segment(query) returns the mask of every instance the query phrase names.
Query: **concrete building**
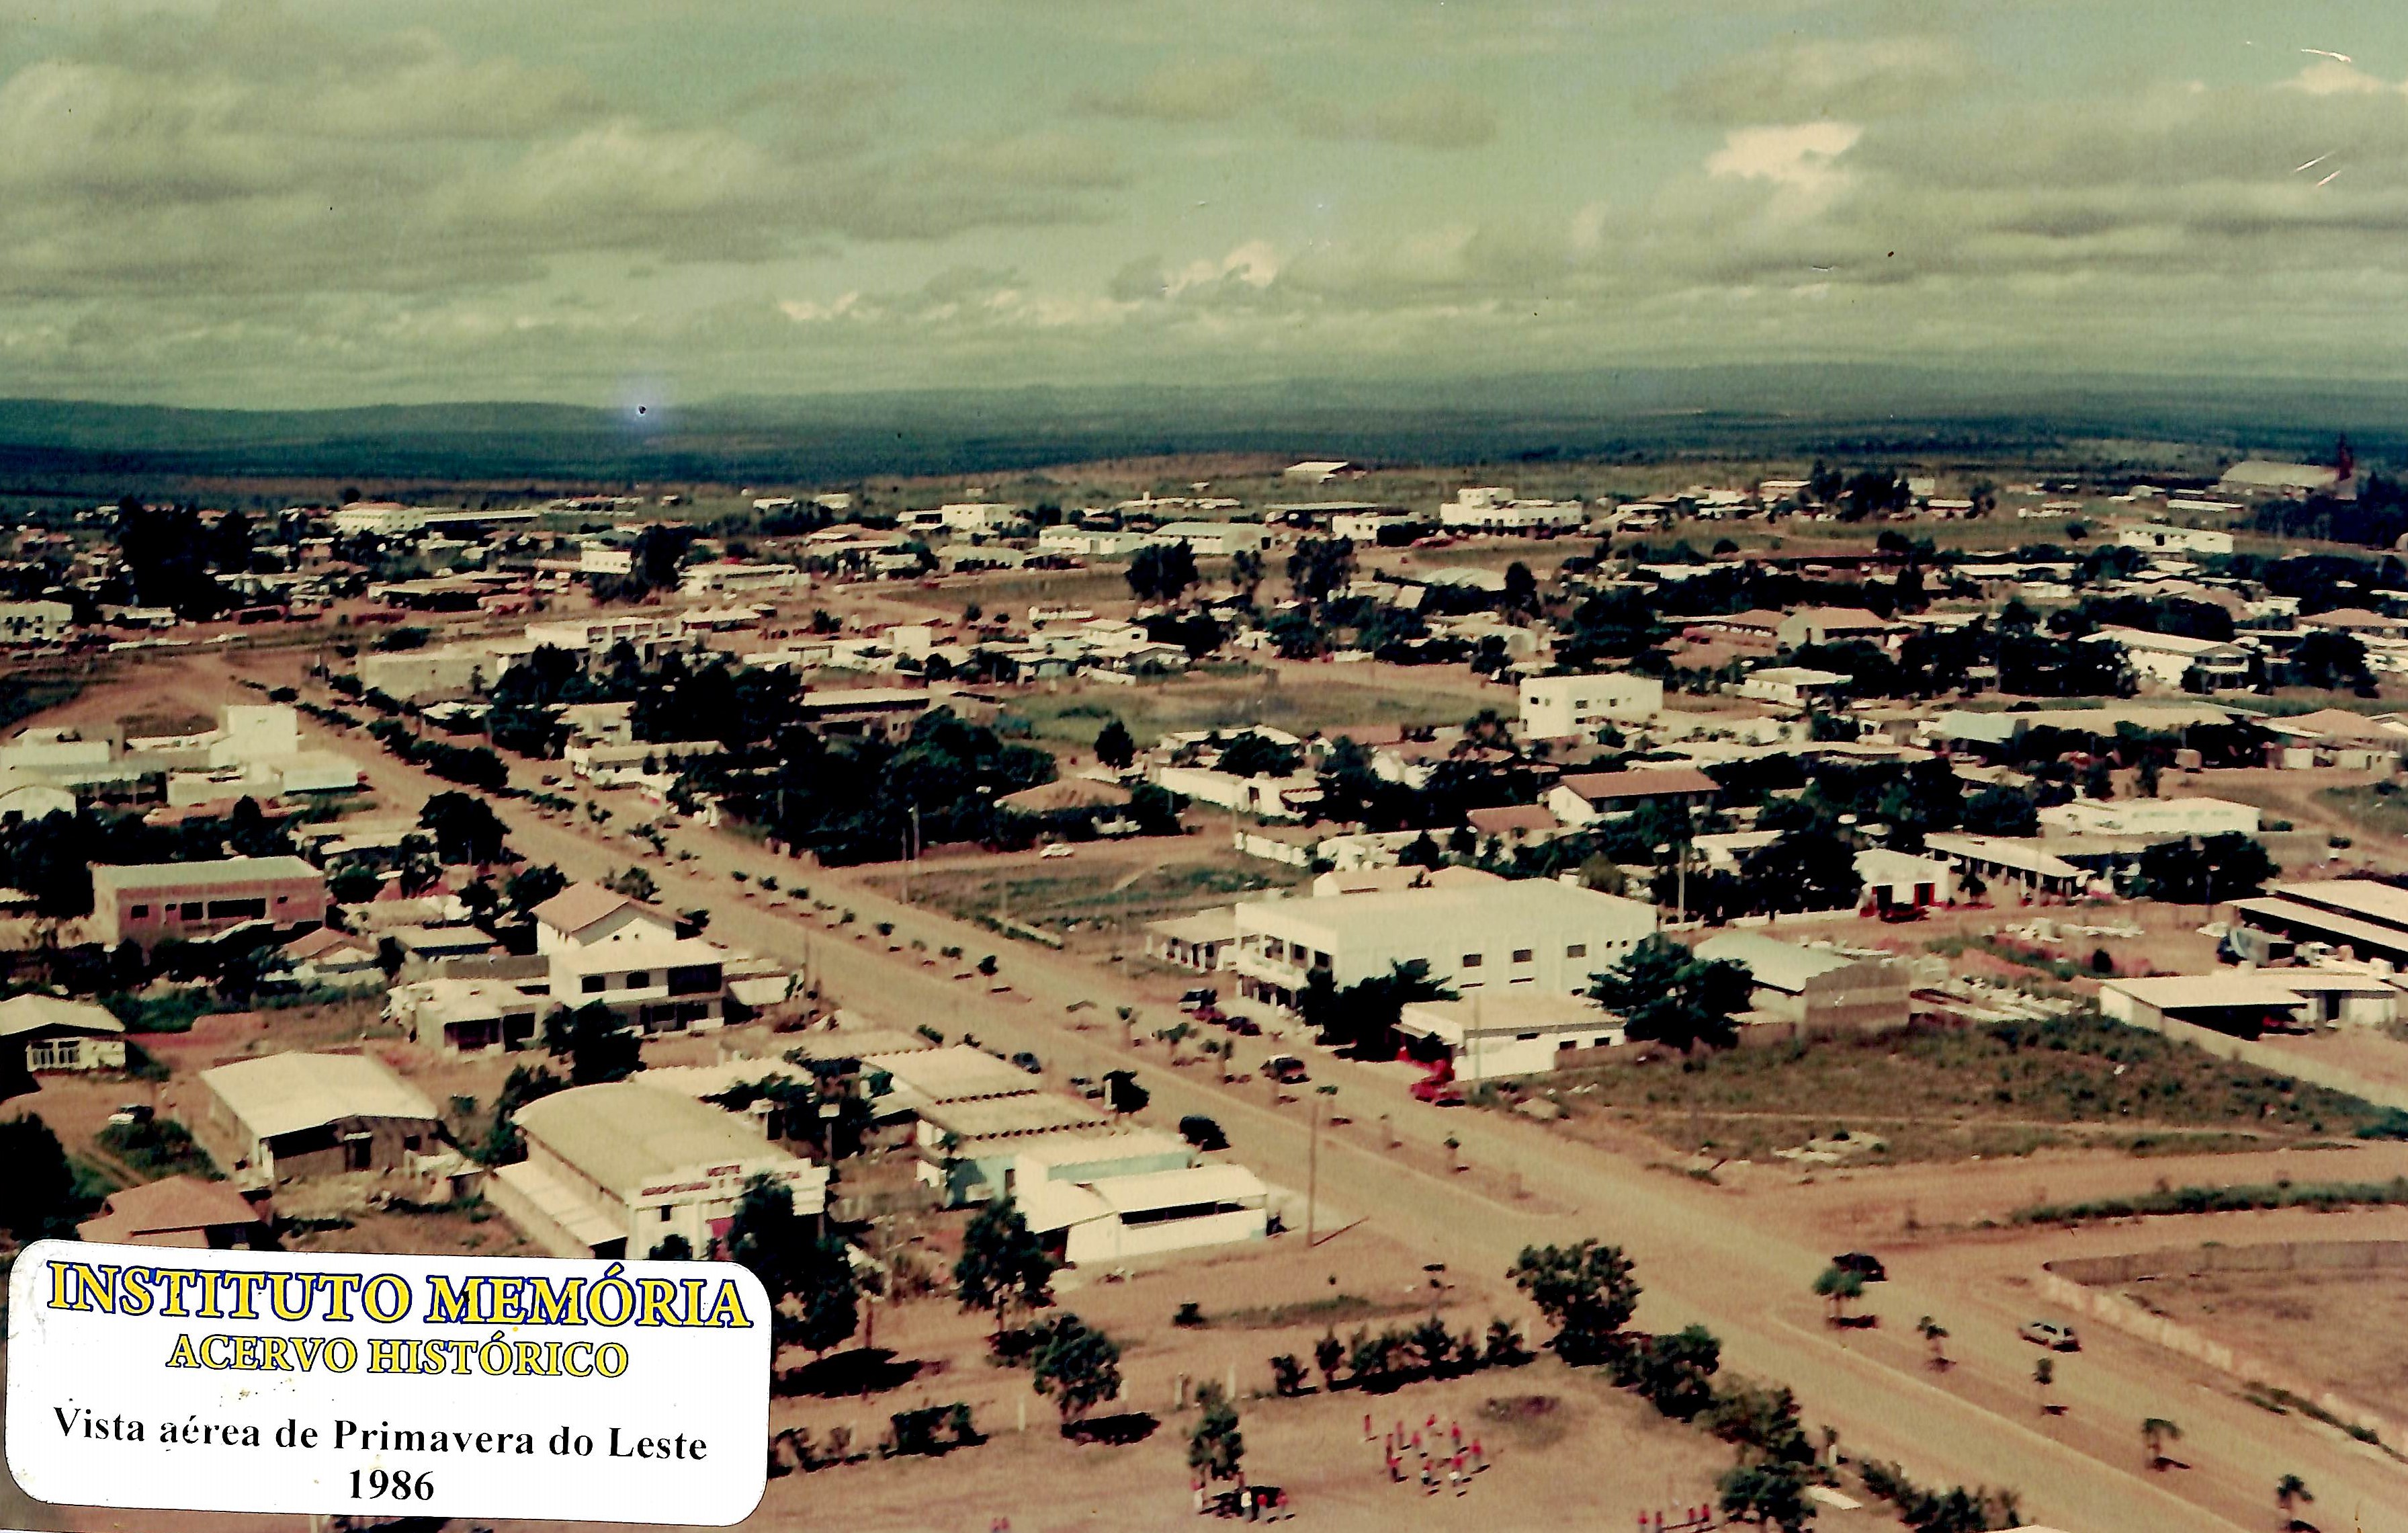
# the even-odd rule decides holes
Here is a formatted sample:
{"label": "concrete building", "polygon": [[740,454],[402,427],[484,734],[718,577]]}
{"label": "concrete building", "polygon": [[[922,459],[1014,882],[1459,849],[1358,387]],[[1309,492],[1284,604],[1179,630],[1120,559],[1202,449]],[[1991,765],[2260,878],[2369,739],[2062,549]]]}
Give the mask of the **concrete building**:
{"label": "concrete building", "polygon": [[1544,803],[1563,825],[1578,828],[1627,817],[1643,804],[1652,803],[1670,808],[1693,808],[1710,804],[1720,790],[1716,783],[1703,773],[1690,767],[1656,767],[1605,773],[1568,774],[1547,793]]}
{"label": "concrete building", "polygon": [[1241,551],[1259,552],[1269,543],[1269,533],[1262,526],[1247,523],[1184,521],[1165,524],[1154,532],[1152,542],[1185,542],[1197,557],[1224,557]]}
{"label": "concrete building", "polygon": [[1468,1082],[1541,1074],[1596,1062],[1600,1051],[1624,1042],[1620,1021],[1585,999],[1561,994],[1510,991],[1449,1001],[1416,1002],[1402,1008],[1397,1031],[1424,1044],[1412,1050],[1416,1057],[1442,1057],[1450,1062],[1455,1079]]}
{"label": "concrete building", "polygon": [[59,643],[73,629],[75,610],[67,602],[45,600],[0,602],[0,645],[22,645]]}
{"label": "concrete building", "polygon": [[[2234,551],[2234,536],[2230,531],[2189,528],[2154,523],[2123,526],[2116,530],[2117,544],[2159,553],[2212,555],[2229,555]],[[2331,484],[2331,471],[2325,470],[2326,484]]]}
{"label": "concrete building", "polygon": [[544,954],[609,944],[646,942],[675,937],[675,919],[660,910],[597,885],[580,882],[536,907],[532,913],[537,929],[537,953]]}
{"label": "concrete building", "polygon": [[932,1130],[923,1119],[920,1168],[922,1183],[939,1189],[947,1207],[961,1207],[1005,1195],[1023,1202],[1040,1184],[1086,1182],[1188,1168],[1199,1163],[1199,1153],[1182,1138],[1154,1131],[1113,1126],[1089,1108],[1083,1116],[1063,1109],[1085,1106],[1066,1097],[1030,1093],[932,1109],[941,1126]]}
{"label": "concrete building", "polygon": [[680,589],[681,596],[699,598],[762,593],[786,593],[803,589],[809,581],[803,571],[791,565],[732,561],[718,561],[689,566],[681,573]]}
{"label": "concrete building", "polygon": [[2257,834],[2262,813],[2254,805],[2205,796],[2186,796],[2175,798],[2100,800],[2080,799],[2038,810],[2039,822],[2053,831],[2078,834],[2175,837],[2229,833]]}
{"label": "concrete building", "polygon": [[2246,926],[2291,938],[2300,944],[2317,943],[2359,962],[2379,961],[2408,969],[2408,891],[2368,877],[2285,882],[2272,886],[2266,895],[2234,902],[2233,909]]}
{"label": "concrete building", "polygon": [[554,1003],[573,1008],[598,1001],[645,1034],[713,1032],[723,1025],[725,950],[699,938],[653,937],[557,949],[550,953],[550,992]]}
{"label": "concrete building", "polygon": [[675,1235],[696,1258],[710,1254],[725,1234],[746,1185],[760,1176],[789,1188],[796,1215],[816,1222],[824,1212],[829,1172],[768,1143],[752,1122],[677,1092],[628,1080],[562,1091],[519,1108],[515,1121],[526,1142],[526,1160],[496,1170],[487,1183],[491,1199],[530,1239],[556,1255],[572,1258],[645,1258]]}
{"label": "concrete building", "polygon": [[20,1053],[28,1074],[122,1069],[126,1060],[123,1023],[103,1005],[37,993],[24,993],[0,1003],[0,1049]]}
{"label": "concrete building", "polygon": [[1855,857],[1855,872],[1863,884],[1862,906],[1877,911],[1899,908],[1917,909],[1955,904],[1956,891],[1955,870],[1945,859],[1919,857],[1879,847],[1861,850]]}
{"label": "concrete building", "polygon": [[693,641],[674,613],[576,619],[527,625],[523,639],[528,651],[548,646],[581,657],[590,664],[600,664],[619,643],[628,644],[647,663],[666,654],[693,647]]}
{"label": "concrete building", "polygon": [[440,1117],[431,1100],[379,1062],[367,1056],[287,1052],[231,1063],[201,1072],[208,1127],[234,1143],[236,1179],[253,1186],[351,1171],[399,1169],[410,1154],[434,1150],[441,1141]]}
{"label": "concrete building", "polygon": [[1661,679],[1627,673],[1603,673],[1585,675],[1530,677],[1520,684],[1520,714],[1516,730],[1524,739],[1552,739],[1593,735],[1604,725],[1644,722],[1656,716],[1663,709],[1664,688]]}
{"label": "concrete building", "polygon": [[1775,665],[1752,672],[1742,679],[1739,691],[1742,696],[1795,708],[1807,708],[1831,700],[1852,682],[1852,676],[1810,667]]}
{"label": "concrete building", "polygon": [[1500,533],[1578,529],[1586,523],[1586,508],[1579,501],[1520,500],[1510,487],[1479,486],[1460,488],[1454,499],[1438,508],[1440,527],[1460,531]]}
{"label": "concrete building", "polygon": [[1032,1231],[1071,1265],[1094,1265],[1179,1251],[1223,1246],[1267,1237],[1269,1190],[1250,1169],[1233,1164],[1213,1164],[1139,1175],[1101,1178],[1083,1182],[1054,1180],[1032,1183],[1022,1195],[1022,1210]]}
{"label": "concrete building", "polygon": [[1535,992],[1569,994],[1585,988],[1592,974],[1610,967],[1656,928],[1656,912],[1648,904],[1551,880],[1518,880],[1317,898],[1252,901],[1237,905],[1238,941],[1226,962],[1239,974],[1240,993],[1288,1007],[1316,971],[1340,990],[1387,973],[1398,962],[1421,962],[1432,980],[1461,992],[1526,987]]}
{"label": "concrete building", "polygon": [[2156,685],[2180,688],[2195,670],[2210,690],[2246,688],[2252,684],[2256,658],[2252,649],[2234,644],[2109,625],[2087,636],[2082,642],[2091,644],[2114,643],[2121,646],[2133,670]]}
{"label": "concrete building", "polygon": [[1829,950],[1801,947],[1753,932],[1721,933],[1697,945],[1694,951],[1702,960],[1737,962],[1747,966],[1755,982],[1751,1023],[1784,1023],[1808,1032],[1874,1031],[1903,1026],[1909,1018],[1913,982],[1905,967],[1887,960],[1853,957]]}
{"label": "concrete building", "polygon": [[1144,948],[1148,956],[1173,966],[1208,974],[1224,966],[1226,953],[1238,938],[1234,908],[1226,906],[1147,924]]}
{"label": "concrete building", "polygon": [[1826,607],[1805,608],[1784,615],[1774,630],[1777,644],[1784,648],[1859,642],[1880,644],[1890,632],[1891,623],[1867,610]]}
{"label": "concrete building", "polygon": [[179,1175],[109,1193],[96,1216],[77,1225],[79,1237],[86,1242],[170,1248],[222,1250],[243,1248],[272,1249],[272,1231],[265,1208],[247,1199],[229,1183],[189,1175]]}
{"label": "concrete building", "polygon": [[549,996],[499,978],[440,977],[410,981],[393,987],[386,995],[385,1019],[405,1028],[416,1044],[447,1055],[493,1054],[526,1049],[536,1041],[540,1015],[552,1005]]}
{"label": "concrete building", "polygon": [[508,669],[512,658],[483,644],[453,644],[421,650],[363,653],[354,663],[354,673],[363,687],[403,702],[423,702],[464,699],[488,691]]}
{"label": "concrete building", "polygon": [[146,948],[169,936],[199,941],[248,923],[265,921],[280,929],[323,923],[328,903],[321,871],[294,856],[274,856],[175,863],[93,866],[94,908],[91,918],[93,939],[108,947],[130,940]]}
{"label": "concrete building", "polygon": [[2034,897],[2073,899],[2088,890],[2094,879],[2089,871],[2044,849],[2036,840],[1946,832],[1926,835],[1927,850],[1946,859],[1961,872],[1978,875],[1985,883],[2020,885]]}
{"label": "concrete building", "polygon": [[2314,969],[2226,970],[2200,976],[2163,976],[2109,979],[2100,988],[2100,1008],[2103,1016],[2159,1031],[2166,1020],[2181,1021],[2251,1039],[2268,1029],[2288,1030],[2343,1024],[2379,1027],[2392,1023],[2400,1015],[2401,991],[2386,976],[2318,967]]}

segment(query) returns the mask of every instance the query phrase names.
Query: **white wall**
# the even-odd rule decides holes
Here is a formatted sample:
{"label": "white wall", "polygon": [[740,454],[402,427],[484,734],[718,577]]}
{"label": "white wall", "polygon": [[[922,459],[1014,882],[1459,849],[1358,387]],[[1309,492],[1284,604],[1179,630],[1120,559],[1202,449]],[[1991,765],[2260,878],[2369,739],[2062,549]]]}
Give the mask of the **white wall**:
{"label": "white wall", "polygon": [[1202,1247],[1233,1244],[1268,1237],[1268,1211],[1260,1208],[1136,1226],[1125,1226],[1116,1216],[1092,1220],[1071,1226],[1066,1237],[1065,1257],[1073,1264],[1104,1262]]}

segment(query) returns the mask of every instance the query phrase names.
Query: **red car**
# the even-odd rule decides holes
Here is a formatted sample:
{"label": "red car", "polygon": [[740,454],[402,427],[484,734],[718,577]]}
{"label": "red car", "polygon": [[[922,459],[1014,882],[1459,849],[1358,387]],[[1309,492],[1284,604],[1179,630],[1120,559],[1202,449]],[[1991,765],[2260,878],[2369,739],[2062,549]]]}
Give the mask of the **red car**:
{"label": "red car", "polygon": [[1431,1074],[1414,1082],[1409,1090],[1415,1100],[1440,1106],[1462,1106],[1467,1103],[1463,1092],[1449,1076]]}

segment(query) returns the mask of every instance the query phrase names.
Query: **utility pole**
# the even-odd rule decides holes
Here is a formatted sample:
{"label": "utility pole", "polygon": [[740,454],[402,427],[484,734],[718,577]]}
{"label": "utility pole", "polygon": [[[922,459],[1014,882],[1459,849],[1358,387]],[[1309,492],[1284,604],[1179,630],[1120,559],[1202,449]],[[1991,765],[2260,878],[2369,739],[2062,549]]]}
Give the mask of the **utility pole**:
{"label": "utility pole", "polygon": [[1317,1152],[1321,1116],[1321,1098],[1316,1092],[1313,1107],[1308,1156],[1308,1187],[1306,1239],[1308,1252],[1312,1249],[1315,1239],[1315,1202],[1317,1194]]}

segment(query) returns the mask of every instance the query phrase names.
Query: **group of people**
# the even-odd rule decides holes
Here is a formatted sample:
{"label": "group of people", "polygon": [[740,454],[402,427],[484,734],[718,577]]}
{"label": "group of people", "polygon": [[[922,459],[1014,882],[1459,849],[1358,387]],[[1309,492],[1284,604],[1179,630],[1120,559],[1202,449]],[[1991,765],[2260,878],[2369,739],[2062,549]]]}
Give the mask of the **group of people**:
{"label": "group of people", "polygon": [[1714,1509],[1710,1505],[1701,1504],[1680,1511],[1675,1515],[1659,1509],[1652,1513],[1642,1511],[1637,1515],[1637,1533],[1705,1533],[1716,1526]]}
{"label": "group of people", "polygon": [[1194,1512],[1200,1516],[1209,1511],[1221,1516],[1231,1516],[1252,1522],[1287,1518],[1295,1516],[1286,1492],[1281,1487],[1248,1485],[1241,1475],[1235,1489],[1213,1492],[1209,1489],[1205,1478],[1200,1474],[1192,1478],[1191,1484]]}
{"label": "group of people", "polygon": [[[1418,1427],[1409,1430],[1401,1419],[1384,1435],[1383,1458],[1390,1482],[1405,1483],[1405,1460],[1417,1457],[1419,1483],[1426,1496],[1451,1489],[1457,1497],[1467,1494],[1472,1476],[1489,1467],[1483,1443],[1476,1434],[1468,1440],[1459,1422],[1451,1420],[1442,1433],[1435,1411]],[[1369,1412],[1364,1419],[1365,1440],[1370,1440],[1376,1428]]]}

